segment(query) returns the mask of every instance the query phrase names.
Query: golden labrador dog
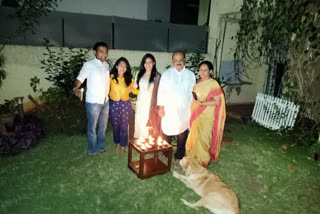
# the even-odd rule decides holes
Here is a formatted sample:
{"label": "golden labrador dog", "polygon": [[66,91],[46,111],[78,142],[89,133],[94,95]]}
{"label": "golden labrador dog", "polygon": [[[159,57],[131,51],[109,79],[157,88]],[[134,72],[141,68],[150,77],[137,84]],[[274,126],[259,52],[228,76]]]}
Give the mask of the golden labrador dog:
{"label": "golden labrador dog", "polygon": [[186,186],[194,190],[201,198],[200,200],[193,204],[181,199],[184,204],[192,208],[201,207],[205,207],[213,213],[218,214],[239,214],[240,210],[240,202],[237,196],[234,191],[233,191],[216,176],[200,165],[195,159],[188,157],[184,157],[180,162],[181,166],[185,172],[185,175],[181,175],[174,171],[173,176],[177,178],[183,182]]}

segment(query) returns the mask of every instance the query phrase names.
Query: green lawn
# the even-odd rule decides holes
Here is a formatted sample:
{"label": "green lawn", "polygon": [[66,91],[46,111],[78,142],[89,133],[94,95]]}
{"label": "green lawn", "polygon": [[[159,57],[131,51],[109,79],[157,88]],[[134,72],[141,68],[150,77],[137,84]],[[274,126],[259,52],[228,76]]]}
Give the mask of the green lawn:
{"label": "green lawn", "polygon": [[[194,203],[200,197],[169,173],[143,180],[138,179],[136,175],[127,167],[127,153],[123,154],[113,149],[112,132],[108,129],[107,136],[107,155],[87,156],[87,145],[85,135],[51,134],[42,139],[39,145],[32,149],[15,156],[0,157],[0,213],[123,213],[211,213],[202,207],[197,211],[185,206],[179,199],[183,198]],[[253,124],[246,124],[235,121],[227,122],[227,128],[233,131],[225,133],[226,136],[234,138],[233,142],[225,143],[223,145],[219,163],[210,165],[209,170],[218,176],[237,193],[241,201],[241,213],[250,214],[320,213],[320,163],[313,160],[306,149],[296,146],[286,138]],[[171,169],[181,172],[180,167],[173,165]]]}

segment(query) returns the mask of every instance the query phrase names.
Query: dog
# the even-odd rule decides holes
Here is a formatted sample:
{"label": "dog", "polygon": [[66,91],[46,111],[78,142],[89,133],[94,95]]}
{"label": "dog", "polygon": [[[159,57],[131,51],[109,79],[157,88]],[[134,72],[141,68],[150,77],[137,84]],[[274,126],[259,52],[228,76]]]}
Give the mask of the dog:
{"label": "dog", "polygon": [[189,157],[185,157],[180,160],[180,164],[184,171],[185,171],[185,175],[178,174],[177,172],[173,171],[173,176],[177,178],[183,182],[186,186],[194,190],[202,198],[194,204],[190,203],[183,199],[181,199],[184,204],[192,208],[205,207],[213,213],[218,214],[240,214],[240,201],[235,192],[233,191],[216,176],[200,165],[194,158]]}

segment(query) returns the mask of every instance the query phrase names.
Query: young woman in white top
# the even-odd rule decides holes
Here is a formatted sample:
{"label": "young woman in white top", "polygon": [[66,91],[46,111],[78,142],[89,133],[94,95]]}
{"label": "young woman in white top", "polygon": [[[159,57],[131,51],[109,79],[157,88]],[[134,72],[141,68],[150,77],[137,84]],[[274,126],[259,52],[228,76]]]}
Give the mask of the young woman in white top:
{"label": "young woman in white top", "polygon": [[140,71],[137,76],[137,80],[136,82],[139,93],[137,97],[136,109],[135,116],[135,131],[134,136],[135,138],[152,136],[157,137],[161,135],[161,119],[158,115],[157,100],[157,96],[159,81],[161,76],[156,67],[156,61],[153,55],[148,53],[143,56],[140,65]]}

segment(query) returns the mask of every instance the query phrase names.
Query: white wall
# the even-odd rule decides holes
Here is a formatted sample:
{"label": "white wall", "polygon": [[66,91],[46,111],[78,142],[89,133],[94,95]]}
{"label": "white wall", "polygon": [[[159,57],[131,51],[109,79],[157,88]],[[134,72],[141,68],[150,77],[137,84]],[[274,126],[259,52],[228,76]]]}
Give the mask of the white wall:
{"label": "white wall", "polygon": [[210,2],[210,0],[200,0],[199,2],[199,6],[198,21],[198,25],[202,26],[202,25],[206,24],[209,10]]}
{"label": "white wall", "polygon": [[[41,68],[40,60],[43,58],[44,47],[21,46],[11,45],[7,45],[5,49],[5,57],[7,58],[6,69],[8,73],[8,77],[4,81],[3,85],[0,89],[0,104],[6,99],[11,99],[17,96],[26,96],[29,94],[34,95],[29,83],[30,83],[30,78],[36,75],[41,79],[41,87],[47,88],[50,84],[44,79],[45,75]],[[224,0],[223,2],[219,0],[212,0],[211,5],[211,10],[209,26],[210,28],[208,50],[208,54],[205,58],[213,62],[213,58],[215,49],[215,42],[219,37],[219,33],[221,29],[219,23],[219,15],[224,13],[239,11],[242,1],[243,0]],[[251,85],[243,85],[241,93],[238,97],[236,93],[232,93],[230,97],[227,101],[229,103],[243,103],[254,102],[256,94],[263,91],[263,85],[266,74],[265,73],[265,69],[260,66],[247,71],[250,79],[244,78],[242,79],[254,83]],[[142,57],[146,52],[142,51],[110,50],[109,53],[109,58],[114,60],[122,56],[127,57],[132,66],[138,66]],[[235,35],[239,26],[236,24],[230,24],[228,27],[225,39],[225,45],[222,60],[232,60],[233,56],[232,57],[233,52],[230,52],[230,48],[234,47],[235,43],[231,40],[231,36]],[[156,56],[158,71],[163,72],[166,66],[171,64],[171,53],[159,52],[151,52]],[[64,0],[63,3],[71,8],[74,7],[79,7],[85,3],[84,0],[79,0],[79,6],[73,5],[71,0]],[[103,1],[92,0],[90,4],[94,4]],[[128,2],[124,0],[119,0],[119,2]],[[133,3],[139,0],[132,0]],[[142,1],[147,2],[147,0],[140,0]],[[92,53],[90,56],[93,57]]]}
{"label": "white wall", "polygon": [[148,0],[62,0],[56,9],[58,11],[89,14],[108,16],[116,16],[136,19],[147,20],[148,4]]}
{"label": "white wall", "polygon": [[[218,57],[218,62],[220,62],[220,53],[222,45],[217,48],[216,46],[216,41],[221,41],[222,37],[220,35],[223,30],[223,25],[220,18],[222,14],[231,13],[240,11],[242,0],[211,0],[211,5],[209,25],[210,31],[209,30],[208,52],[208,56],[212,61],[214,58],[214,54],[217,49]],[[254,102],[256,96],[258,92],[263,92],[263,88],[264,80],[266,76],[265,68],[258,66],[253,67],[247,71],[249,78],[243,76],[242,80],[247,81],[253,83],[250,85],[242,85],[241,92],[238,96],[235,91],[231,95],[226,101],[229,103],[243,103]],[[233,59],[234,48],[236,44],[234,40],[231,39],[231,37],[236,35],[239,26],[237,23],[233,23],[229,22],[227,25],[221,61],[232,61]],[[225,87],[223,91],[227,91],[227,87]],[[218,63],[218,70],[220,65]]]}
{"label": "white wall", "polygon": [[148,0],[148,11],[147,18],[152,21],[159,20],[162,22],[170,22],[170,14],[171,4],[171,0]]}
{"label": "white wall", "polygon": [[[1,88],[0,89],[0,103],[3,103],[5,99],[11,99],[15,97],[21,96],[25,96],[26,107],[28,110],[28,100],[27,96],[30,94],[35,97],[39,95],[34,93],[30,85],[30,78],[36,76],[40,78],[40,84],[39,88],[43,88],[44,89],[48,88],[51,84],[45,80],[46,75],[41,68],[41,64],[40,61],[45,58],[43,55],[46,51],[44,47],[29,46],[7,45],[4,50],[4,54],[6,58],[6,66],[5,68],[8,74],[7,78],[5,79]],[[143,55],[147,53],[146,51],[139,51],[117,50],[109,50],[109,54],[108,58],[115,62],[119,57],[123,56],[127,58],[131,66],[139,66]],[[171,65],[171,53],[161,52],[150,52],[156,57],[158,71],[162,73],[165,69],[166,66]],[[94,56],[91,50],[88,58],[93,58]],[[64,49],[68,52],[68,47]]]}
{"label": "white wall", "polygon": [[[39,87],[45,89],[49,87],[50,83],[44,79],[46,75],[41,68],[41,64],[40,61],[44,58],[43,53],[46,52],[44,47],[30,46],[7,45],[5,48],[4,53],[7,60],[5,68],[8,74],[7,78],[4,80],[3,85],[0,89],[0,104],[6,99],[11,99],[18,96],[25,96],[25,102],[29,101],[27,97],[30,94],[35,97],[39,96],[33,92],[30,86],[30,78],[37,76],[41,79]],[[264,76],[260,73],[264,73],[257,70],[253,70],[249,72],[253,85],[247,86],[243,86],[241,94],[238,96],[233,93],[227,103],[241,103],[254,102],[257,92],[262,90]],[[141,59],[146,52],[147,51],[110,50],[108,58],[114,61],[122,56],[126,57],[129,61],[132,67],[135,66],[139,66]],[[160,52],[150,52],[156,57],[158,71],[162,73],[165,69],[166,66],[171,65],[171,57],[172,53]],[[90,53],[89,58],[93,58],[94,56],[91,50]],[[209,60],[212,60],[208,54],[204,57]],[[64,49],[68,51],[68,48]],[[28,105],[24,107],[28,107]]]}

